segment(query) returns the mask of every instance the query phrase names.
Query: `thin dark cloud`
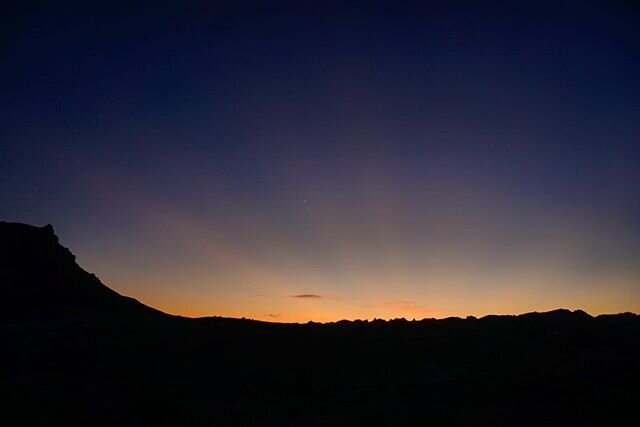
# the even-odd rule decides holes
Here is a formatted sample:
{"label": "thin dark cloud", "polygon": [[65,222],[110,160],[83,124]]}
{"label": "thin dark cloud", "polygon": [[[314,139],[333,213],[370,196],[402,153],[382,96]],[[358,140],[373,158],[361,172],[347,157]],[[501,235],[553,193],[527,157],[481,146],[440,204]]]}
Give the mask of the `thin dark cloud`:
{"label": "thin dark cloud", "polygon": [[297,295],[291,295],[290,297],[294,298],[309,299],[319,299],[323,297],[321,295],[311,294],[299,294]]}
{"label": "thin dark cloud", "polygon": [[279,313],[271,313],[266,315],[268,316],[268,317],[276,319],[281,317],[281,314]]}

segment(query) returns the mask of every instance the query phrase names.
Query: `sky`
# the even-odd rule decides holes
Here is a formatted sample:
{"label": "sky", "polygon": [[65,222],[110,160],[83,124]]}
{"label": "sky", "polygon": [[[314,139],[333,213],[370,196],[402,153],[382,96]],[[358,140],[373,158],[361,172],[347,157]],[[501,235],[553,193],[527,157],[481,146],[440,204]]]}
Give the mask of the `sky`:
{"label": "sky", "polygon": [[559,308],[582,309],[594,314],[640,310],[640,9],[631,2],[422,2],[421,6],[401,1],[377,2],[162,2],[43,2],[5,7],[0,28],[0,220],[53,225],[61,241],[75,253],[80,264],[112,288],[161,310],[187,316],[232,316],[279,322],[333,321],[341,319],[416,318],[519,313]]}

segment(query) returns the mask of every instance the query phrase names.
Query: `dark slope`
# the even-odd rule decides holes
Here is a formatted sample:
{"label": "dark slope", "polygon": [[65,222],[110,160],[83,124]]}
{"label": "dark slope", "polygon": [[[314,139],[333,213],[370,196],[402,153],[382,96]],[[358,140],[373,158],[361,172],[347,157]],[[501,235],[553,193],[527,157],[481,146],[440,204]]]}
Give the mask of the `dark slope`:
{"label": "dark slope", "polygon": [[25,224],[0,222],[0,319],[24,320],[29,319],[44,319],[111,314],[123,315],[161,313],[142,304],[135,299],[123,296],[103,285],[96,276],[85,271],[76,263],[74,254],[60,244],[51,224],[41,228]]}
{"label": "dark slope", "polygon": [[[3,307],[22,319],[37,314],[42,321],[0,323],[0,424],[14,426],[366,426],[454,426],[487,425],[640,426],[640,318],[632,313],[593,317],[581,311],[560,310],[516,316],[488,316],[483,318],[337,322],[329,324],[278,324],[223,318],[188,319],[168,316],[127,315],[151,310],[104,287],[96,278],[77,267],[71,254],[59,246],[51,229],[5,224],[17,234],[3,233],[3,245],[10,241],[11,250],[2,248],[2,277],[23,285],[22,291],[13,291],[13,304],[3,301]],[[48,297],[36,297],[38,310],[34,310],[34,292],[44,292]],[[41,313],[55,313],[47,320]]]}

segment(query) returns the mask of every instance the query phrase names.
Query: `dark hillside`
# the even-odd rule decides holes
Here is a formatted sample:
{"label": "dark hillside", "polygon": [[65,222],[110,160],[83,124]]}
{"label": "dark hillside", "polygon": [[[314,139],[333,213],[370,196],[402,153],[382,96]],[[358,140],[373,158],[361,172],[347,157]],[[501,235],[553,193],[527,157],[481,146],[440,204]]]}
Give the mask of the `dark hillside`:
{"label": "dark hillside", "polygon": [[100,315],[108,313],[131,314],[142,314],[161,313],[140,303],[132,298],[122,296],[101,283],[96,276],[85,271],[76,263],[74,255],[66,248],[60,245],[51,225],[40,228],[25,224],[0,222],[0,292],[2,296],[0,300],[0,319],[45,319]]}
{"label": "dark hillside", "polygon": [[640,318],[633,313],[593,317],[582,311],[560,310],[516,316],[411,321],[344,321],[327,324],[278,324],[223,318],[189,319],[162,315],[132,299],[117,295],[75,264],[72,254],[60,246],[50,227],[41,228],[5,223],[0,224],[0,254],[3,321],[0,325],[0,418],[6,426],[254,426],[296,426],[511,425],[640,426],[640,360],[639,356]]}

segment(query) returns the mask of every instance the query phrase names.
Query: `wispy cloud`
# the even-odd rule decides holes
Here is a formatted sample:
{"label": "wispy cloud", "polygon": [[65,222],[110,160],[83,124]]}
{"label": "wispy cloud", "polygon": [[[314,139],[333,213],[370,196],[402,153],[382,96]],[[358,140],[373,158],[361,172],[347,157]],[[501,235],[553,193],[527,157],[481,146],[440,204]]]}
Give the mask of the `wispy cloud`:
{"label": "wispy cloud", "polygon": [[282,315],[279,313],[270,313],[266,315],[268,316],[268,317],[276,319],[281,317]]}
{"label": "wispy cloud", "polygon": [[307,299],[319,299],[323,297],[321,295],[313,294],[298,294],[296,295],[291,295],[290,297],[294,298]]}
{"label": "wispy cloud", "polygon": [[383,305],[391,309],[402,312],[424,315],[429,314],[434,312],[435,310],[428,309],[423,307],[419,305],[414,301],[402,300],[396,301],[388,301],[383,303]]}

